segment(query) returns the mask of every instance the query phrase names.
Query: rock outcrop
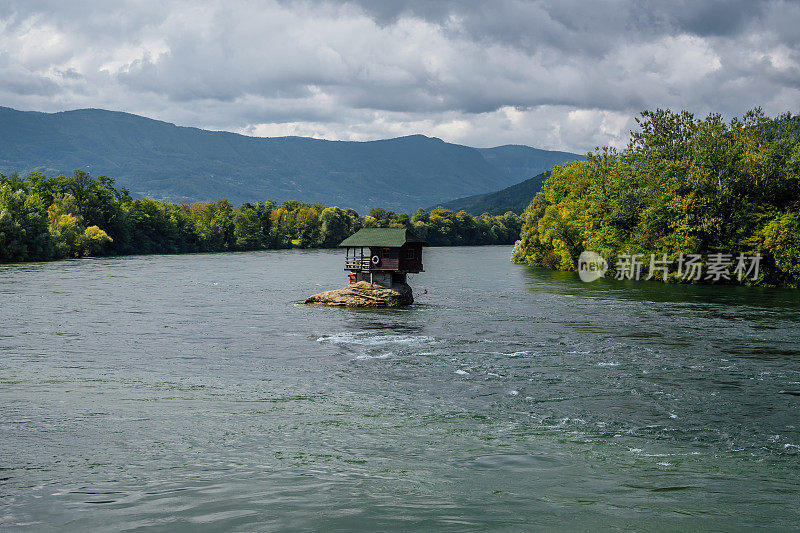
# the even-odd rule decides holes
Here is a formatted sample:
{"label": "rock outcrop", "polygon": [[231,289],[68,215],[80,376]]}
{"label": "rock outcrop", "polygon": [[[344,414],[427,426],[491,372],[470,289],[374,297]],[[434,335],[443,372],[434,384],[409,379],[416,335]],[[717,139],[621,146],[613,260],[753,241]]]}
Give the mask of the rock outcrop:
{"label": "rock outcrop", "polygon": [[409,305],[413,303],[413,295],[411,287],[405,283],[393,285],[391,289],[380,285],[362,281],[343,288],[324,292],[311,296],[305,300],[304,304],[312,304],[353,308],[398,307]]}

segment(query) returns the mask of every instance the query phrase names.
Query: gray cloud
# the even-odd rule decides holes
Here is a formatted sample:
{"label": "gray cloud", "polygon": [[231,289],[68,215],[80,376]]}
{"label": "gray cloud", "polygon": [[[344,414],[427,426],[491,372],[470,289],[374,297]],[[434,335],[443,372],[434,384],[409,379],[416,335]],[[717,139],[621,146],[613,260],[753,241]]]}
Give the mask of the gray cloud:
{"label": "gray cloud", "polygon": [[157,6],[132,0],[107,7],[88,1],[10,1],[0,7],[0,105],[49,111],[81,107],[118,109],[183,124],[262,135],[299,135],[360,140],[419,133],[479,146],[517,142],[546,148],[585,151],[602,144],[624,145],[636,112],[657,106],[688,109],[702,115],[714,111],[732,117],[760,104],[768,112],[798,111],[800,93],[800,3],[793,1],[720,1],[667,3],[654,0],[472,1],[379,0],[276,2],[166,1]]}

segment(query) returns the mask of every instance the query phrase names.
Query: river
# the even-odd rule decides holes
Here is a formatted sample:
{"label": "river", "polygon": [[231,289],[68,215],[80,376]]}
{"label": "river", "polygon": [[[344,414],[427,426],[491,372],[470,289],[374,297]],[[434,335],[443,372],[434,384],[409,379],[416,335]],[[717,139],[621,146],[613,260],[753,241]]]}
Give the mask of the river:
{"label": "river", "polygon": [[426,248],[424,273],[409,277],[418,303],[403,310],[347,310],[302,306],[302,298],[346,283],[340,251],[289,251],[114,258],[0,266],[0,528],[8,530],[110,531],[357,530],[692,529],[734,530],[751,527],[790,531],[800,526],[800,295],[799,291],[606,280],[585,284],[574,274],[537,270],[509,263],[510,247]]}

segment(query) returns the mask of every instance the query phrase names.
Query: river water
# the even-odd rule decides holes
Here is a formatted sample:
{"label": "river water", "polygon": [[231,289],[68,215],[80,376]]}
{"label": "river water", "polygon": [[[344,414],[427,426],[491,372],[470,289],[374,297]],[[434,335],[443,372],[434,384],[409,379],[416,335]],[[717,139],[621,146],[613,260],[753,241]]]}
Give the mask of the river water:
{"label": "river water", "polygon": [[798,291],[602,280],[586,285],[573,274],[529,269],[509,262],[510,247],[426,248],[426,272],[410,278],[418,303],[405,310],[350,310],[308,307],[298,303],[307,295],[345,284],[339,251],[277,251],[234,254],[129,257],[0,267],[0,528],[42,530],[351,530],[692,529],[735,530],[750,527],[792,531],[800,525],[800,301]]}

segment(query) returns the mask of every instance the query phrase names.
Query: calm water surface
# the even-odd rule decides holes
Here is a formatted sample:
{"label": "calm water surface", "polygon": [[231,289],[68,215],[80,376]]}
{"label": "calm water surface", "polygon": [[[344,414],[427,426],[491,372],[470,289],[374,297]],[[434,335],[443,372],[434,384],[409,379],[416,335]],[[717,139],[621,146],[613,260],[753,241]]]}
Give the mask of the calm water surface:
{"label": "calm water surface", "polygon": [[573,275],[528,269],[508,262],[510,247],[427,249],[426,272],[411,278],[418,304],[406,310],[347,310],[307,307],[297,303],[309,294],[345,284],[339,251],[287,251],[209,255],[150,256],[0,267],[0,529],[68,530],[352,530],[695,529],[734,530],[750,527],[788,531],[800,527],[800,301],[799,291],[683,286],[604,280],[584,285]]}

